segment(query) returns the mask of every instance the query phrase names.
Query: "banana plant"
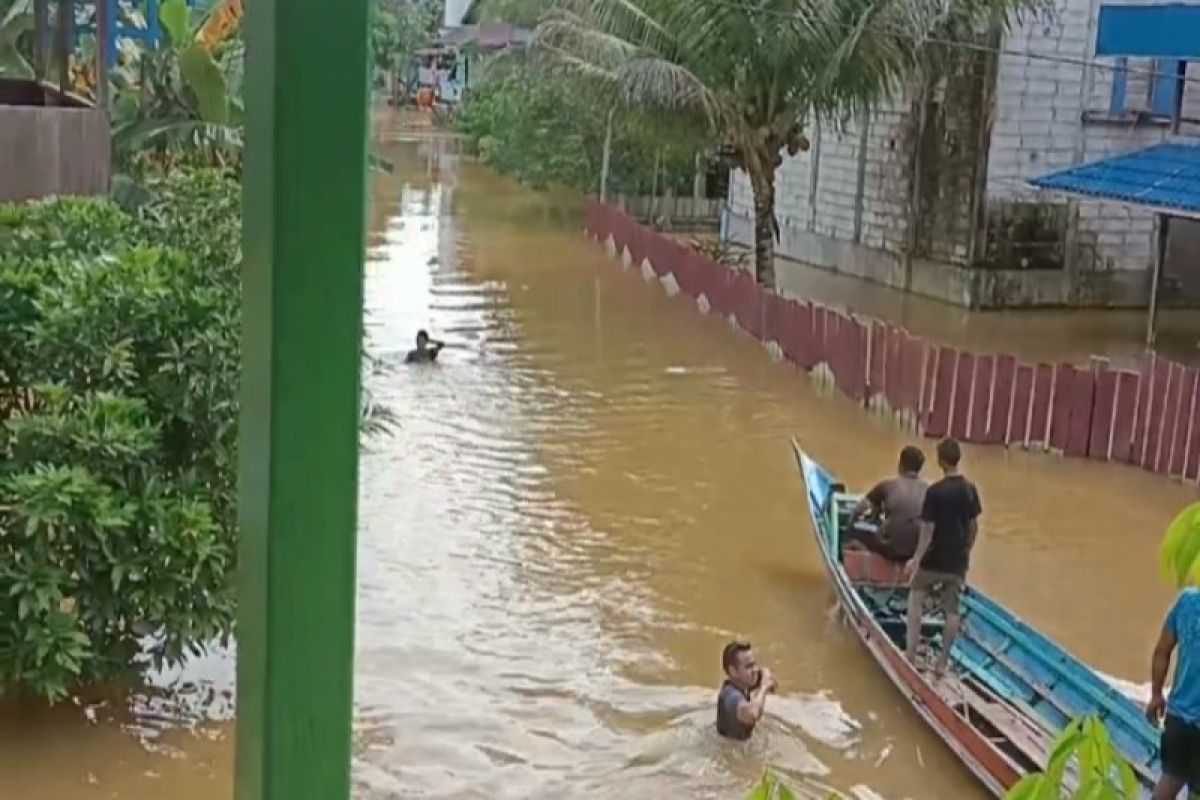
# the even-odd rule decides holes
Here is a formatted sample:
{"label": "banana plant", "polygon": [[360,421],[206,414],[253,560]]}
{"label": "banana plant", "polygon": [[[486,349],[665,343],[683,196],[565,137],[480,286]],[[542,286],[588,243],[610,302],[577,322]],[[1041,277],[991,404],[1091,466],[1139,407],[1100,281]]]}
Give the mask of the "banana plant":
{"label": "banana plant", "polygon": [[130,59],[114,73],[113,147],[117,162],[124,168],[145,160],[167,169],[177,163],[234,166],[240,161],[242,146],[242,108],[240,93],[244,49],[240,40],[226,42],[214,53],[196,39],[205,15],[193,15],[183,0],[167,0],[160,6],[160,19],[170,45],[160,50],[142,50],[136,59]]}
{"label": "banana plant", "polygon": [[28,79],[34,77],[34,70],[27,53],[21,46],[27,42],[22,38],[27,34],[32,34],[34,27],[34,20],[30,0],[0,0],[0,77]]}

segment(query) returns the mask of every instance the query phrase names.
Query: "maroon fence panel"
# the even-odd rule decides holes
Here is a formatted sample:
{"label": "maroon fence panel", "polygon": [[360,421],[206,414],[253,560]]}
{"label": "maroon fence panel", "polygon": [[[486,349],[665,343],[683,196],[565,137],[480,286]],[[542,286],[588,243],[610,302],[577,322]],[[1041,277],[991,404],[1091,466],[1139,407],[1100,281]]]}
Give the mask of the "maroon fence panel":
{"label": "maroon fence panel", "polygon": [[761,334],[763,342],[774,342],[778,344],[783,339],[783,329],[788,320],[784,312],[785,302],[779,295],[768,291],[762,291],[762,330]]}
{"label": "maroon fence panel", "polygon": [[882,353],[884,359],[883,370],[884,392],[890,407],[894,410],[900,410],[904,408],[905,369],[904,358],[904,332],[899,328],[890,324],[884,324],[884,349]]}
{"label": "maroon fence panel", "polygon": [[884,322],[873,319],[870,323],[870,344],[868,356],[868,369],[867,390],[869,395],[875,395],[881,393],[886,393],[886,370],[888,358],[888,326]]}
{"label": "maroon fence panel", "polygon": [[1002,354],[995,357],[992,394],[983,441],[990,444],[1004,444],[1007,440],[1010,413],[1012,409],[1013,393],[1016,369],[1016,360],[1013,355]]}
{"label": "maroon fence panel", "polygon": [[695,296],[694,290],[696,285],[696,265],[698,253],[690,248],[686,248],[677,263],[673,265],[672,274],[681,294],[691,298]]}
{"label": "maroon fence panel", "polygon": [[1118,373],[1101,367],[1095,374],[1095,386],[1087,453],[1091,459],[1108,460],[1113,436],[1113,427],[1118,380]]}
{"label": "maroon fence panel", "polygon": [[951,411],[959,353],[950,347],[938,347],[934,377],[930,391],[930,411],[925,426],[926,435],[933,437],[942,437],[949,432]]}
{"label": "maroon fence panel", "polygon": [[827,326],[827,319],[830,311],[823,305],[814,303],[812,307],[812,329],[809,348],[809,355],[811,359],[811,367],[828,361],[825,344],[825,337]]}
{"label": "maroon fence panel", "polygon": [[1155,356],[1153,359],[1151,387],[1146,415],[1145,439],[1141,455],[1137,462],[1144,468],[1149,469],[1154,468],[1162,433],[1165,406],[1170,388],[1169,383],[1171,363]]}
{"label": "maroon fence panel", "polygon": [[1023,364],[1018,364],[1015,371],[1014,379],[1012,409],[1010,415],[1010,423],[1005,444],[1025,446],[1028,444],[1028,439],[1034,391],[1035,368],[1031,365]]}
{"label": "maroon fence panel", "polygon": [[1200,480],[1200,379],[1196,384],[1190,416],[1188,443],[1183,473],[1183,477],[1187,480],[1192,481]]}
{"label": "maroon fence panel", "polygon": [[782,321],[779,326],[779,345],[785,357],[794,364],[802,366],[803,346],[801,312],[801,304],[793,298],[783,301],[780,311]]}
{"label": "maroon fence panel", "polygon": [[1070,456],[1082,457],[1087,455],[1089,440],[1090,440],[1095,388],[1095,370],[1088,368],[1076,369],[1074,371],[1069,402],[1069,415],[1065,453]]}
{"label": "maroon fence panel", "polygon": [[812,303],[797,301],[793,312],[795,316],[795,333],[796,361],[797,365],[806,371],[811,369],[817,362],[813,343],[814,339],[815,312]]}
{"label": "maroon fence panel", "polygon": [[1134,432],[1142,380],[1138,373],[1122,370],[1118,373],[1114,405],[1110,460],[1128,463],[1134,460]]}
{"label": "maroon fence panel", "polygon": [[1138,393],[1134,421],[1130,458],[1131,463],[1140,464],[1145,452],[1149,415],[1154,388],[1156,355],[1151,353],[1142,358],[1138,372],[1139,380]]}
{"label": "maroon fence panel", "polygon": [[704,296],[708,299],[710,306],[714,303],[714,298],[721,293],[728,276],[728,271],[708,257],[701,256],[699,263],[701,267],[697,272],[698,276],[696,297]]}
{"label": "maroon fence panel", "polygon": [[1160,436],[1153,462],[1153,471],[1162,474],[1168,473],[1176,431],[1176,424],[1182,397],[1182,390],[1185,370],[1182,365],[1169,361],[1166,397],[1163,411]]}
{"label": "maroon fence panel", "polygon": [[1054,366],[1054,390],[1051,404],[1049,438],[1047,443],[1050,448],[1065,452],[1069,429],[1069,422],[1074,388],[1075,368],[1069,363],[1060,363]]}
{"label": "maroon fence panel", "polygon": [[1182,477],[1184,473],[1191,430],[1191,425],[1197,389],[1197,377],[1199,373],[1195,367],[1183,369],[1180,385],[1181,389],[1180,399],[1175,416],[1174,431],[1168,469],[1169,475]]}
{"label": "maroon fence panel", "polygon": [[760,338],[761,328],[761,295],[759,287],[754,279],[745,273],[737,273],[734,280],[734,284],[736,288],[736,302],[735,315],[741,328],[755,338]]}
{"label": "maroon fence panel", "polygon": [[867,399],[868,355],[869,328],[860,319],[850,317],[843,324],[843,336],[845,340],[846,353],[847,393],[861,403]]}
{"label": "maroon fence panel", "polygon": [[721,316],[726,316],[732,312],[734,304],[732,281],[732,277],[728,271],[722,268],[714,263],[708,274],[704,293],[709,302],[712,312]]}
{"label": "maroon fence panel", "polygon": [[934,361],[933,349],[927,346],[926,341],[899,330],[901,342],[901,385],[900,406],[906,410],[918,415],[922,413],[922,394],[926,380],[926,374],[931,375]]}
{"label": "maroon fence panel", "polygon": [[985,442],[995,374],[995,357],[991,355],[978,355],[975,360],[972,388],[965,438],[968,442]]}
{"label": "maroon fence panel", "polygon": [[951,416],[949,426],[951,436],[961,440],[966,440],[967,430],[969,422],[969,413],[975,362],[976,358],[974,354],[962,352],[958,356],[953,396]]}
{"label": "maroon fence panel", "polygon": [[1039,364],[1034,367],[1033,391],[1027,437],[1028,443],[1046,445],[1048,441],[1049,421],[1054,385],[1054,371],[1052,366],[1047,364]]}

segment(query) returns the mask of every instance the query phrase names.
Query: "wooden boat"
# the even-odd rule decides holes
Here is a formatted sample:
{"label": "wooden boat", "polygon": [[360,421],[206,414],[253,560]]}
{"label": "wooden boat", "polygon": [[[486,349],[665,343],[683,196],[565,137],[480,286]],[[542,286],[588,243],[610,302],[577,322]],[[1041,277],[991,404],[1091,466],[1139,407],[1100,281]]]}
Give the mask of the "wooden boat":
{"label": "wooden boat", "polygon": [[[793,441],[819,549],[846,617],[870,653],[916,711],[994,795],[1001,796],[1027,773],[1044,769],[1055,738],[1074,717],[1096,715],[1105,722],[1115,747],[1132,765],[1147,798],[1159,772],[1158,732],[1146,721],[1140,707],[1100,678],[1094,671],[975,588],[967,588],[962,599],[963,628],[952,650],[947,675],[935,680],[909,662],[904,653],[908,590],[899,565],[857,546],[844,547],[844,536],[858,495],[851,494]],[[927,613],[923,623],[923,639],[938,644],[943,619]]]}

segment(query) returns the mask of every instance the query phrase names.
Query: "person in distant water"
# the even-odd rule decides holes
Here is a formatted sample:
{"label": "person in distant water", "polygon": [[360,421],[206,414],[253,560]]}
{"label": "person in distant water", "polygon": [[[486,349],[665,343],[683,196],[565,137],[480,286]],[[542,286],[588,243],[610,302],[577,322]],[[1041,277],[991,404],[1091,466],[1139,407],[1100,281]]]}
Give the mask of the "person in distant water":
{"label": "person in distant water", "polygon": [[734,641],[726,645],[722,653],[722,665],[726,678],[719,691],[717,707],[717,730],[722,737],[737,740],[748,740],[764,712],[766,696],[776,690],[776,683],[769,669],[761,668],[756,664],[752,647],[748,642]]}
{"label": "person in distant water", "polygon": [[[852,523],[849,534],[851,540],[860,542],[870,550],[896,562],[907,562],[915,553],[919,537],[921,512],[927,488],[926,482],[919,477],[926,458],[919,448],[909,445],[900,451],[897,476],[881,481],[862,498],[852,512]],[[883,515],[883,523],[877,531],[854,524],[871,513]]]}
{"label": "person in distant water", "polygon": [[436,361],[441,349],[445,346],[444,342],[431,339],[425,330],[419,330],[416,336],[416,348],[408,352],[405,359],[405,363],[427,363]]}
{"label": "person in distant water", "polygon": [[[1146,716],[1153,725],[1163,724],[1160,747],[1162,774],[1152,794],[1153,800],[1174,800],[1185,786],[1193,797],[1200,792],[1200,589],[1188,587],[1179,595],[1167,616],[1153,653],[1151,671],[1151,697],[1147,706]],[[1172,688],[1168,699],[1164,699],[1163,690],[1173,652],[1178,651]]]}
{"label": "person in distant water", "polygon": [[916,552],[906,565],[905,572],[910,578],[906,649],[909,661],[916,663],[925,596],[936,587],[940,587],[939,595],[945,619],[941,652],[935,667],[935,675],[945,673],[951,648],[958,635],[961,623],[959,607],[969,565],[969,557],[976,538],[982,506],[977,488],[959,472],[961,450],[958,441],[947,437],[937,445],[937,459],[945,476],[927,489],[922,508],[920,529]]}

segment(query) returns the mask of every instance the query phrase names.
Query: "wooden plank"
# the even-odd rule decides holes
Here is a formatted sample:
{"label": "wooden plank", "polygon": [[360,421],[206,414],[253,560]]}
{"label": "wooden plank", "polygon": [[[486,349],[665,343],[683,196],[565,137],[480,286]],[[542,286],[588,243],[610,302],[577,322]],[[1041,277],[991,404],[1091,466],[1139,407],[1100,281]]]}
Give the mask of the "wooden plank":
{"label": "wooden plank", "polygon": [[984,437],[984,441],[990,444],[1002,444],[1007,442],[1009,419],[1013,405],[1016,369],[1016,358],[1008,354],[1001,354],[995,357],[992,395]]}
{"label": "wooden plank", "polygon": [[886,392],[886,376],[888,344],[888,327],[886,323],[873,319],[870,323],[870,346],[868,356],[868,372],[867,391],[869,395],[873,395]]}
{"label": "wooden plank", "polygon": [[1182,395],[1184,369],[1181,364],[1170,362],[1168,366],[1168,387],[1164,406],[1161,432],[1153,464],[1153,470],[1160,474],[1168,473],[1172,454],[1171,450],[1174,444]]}
{"label": "wooden plank", "polygon": [[1024,447],[1028,445],[1029,422],[1032,409],[1034,374],[1034,366],[1025,364],[1017,364],[1014,380],[1013,398],[1006,444],[1011,445],[1015,444]]}
{"label": "wooden plank", "polygon": [[957,372],[958,352],[952,348],[943,346],[938,349],[933,383],[929,393],[931,397],[930,411],[925,424],[925,432],[929,437],[944,437],[949,431],[952,403]]}
{"label": "wooden plank", "polygon": [[1183,476],[1188,481],[1200,481],[1200,379],[1196,385],[1190,419],[1188,443]]}
{"label": "wooden plank", "polygon": [[1105,369],[1097,372],[1087,455],[1091,458],[1101,460],[1108,460],[1113,437],[1114,419],[1118,378],[1118,373]]}
{"label": "wooden plank", "polygon": [[1143,468],[1154,469],[1164,426],[1165,410],[1170,389],[1171,363],[1165,359],[1155,358],[1153,368],[1153,379],[1146,419],[1147,423],[1145,439],[1142,456],[1139,462]]}
{"label": "wooden plank", "polygon": [[1054,369],[1054,393],[1051,403],[1049,445],[1054,450],[1065,451],[1068,438],[1070,417],[1075,396],[1075,385],[1076,371],[1073,365],[1059,362]]}
{"label": "wooden plank", "polygon": [[1048,442],[1051,409],[1054,390],[1054,369],[1048,364],[1039,364],[1034,367],[1032,405],[1027,440],[1030,445],[1037,444],[1045,446]]}
{"label": "wooden plank", "polygon": [[900,410],[904,409],[906,370],[904,347],[904,332],[896,326],[888,324],[886,328],[886,361],[884,373],[886,395],[889,403],[893,410]]}
{"label": "wooden plank", "polygon": [[1134,431],[1139,392],[1142,382],[1138,374],[1127,370],[1118,371],[1113,416],[1112,435],[1109,458],[1123,463],[1128,463],[1133,460]]}
{"label": "wooden plank", "polygon": [[976,357],[973,353],[961,352],[958,357],[950,423],[950,435],[960,440],[966,440],[969,419],[968,418],[975,374]]}
{"label": "wooden plank", "polygon": [[972,382],[972,389],[965,440],[969,442],[986,442],[987,425],[992,398],[995,368],[995,357],[991,355],[981,355],[976,357]]}
{"label": "wooden plank", "polygon": [[1076,369],[1073,381],[1065,453],[1070,456],[1082,457],[1087,455],[1090,437],[1095,389],[1095,369]]}
{"label": "wooden plank", "polygon": [[902,331],[902,358],[903,392],[900,406],[918,416],[921,410],[922,394],[927,374],[932,374],[935,358],[933,349],[927,345],[925,341]]}
{"label": "wooden plank", "polygon": [[1136,464],[1140,464],[1145,454],[1151,398],[1154,390],[1156,354],[1152,352],[1143,357],[1139,365],[1139,383],[1132,435],[1132,444],[1130,462]]}
{"label": "wooden plank", "polygon": [[1195,367],[1184,368],[1181,384],[1181,396],[1176,416],[1175,431],[1168,468],[1168,473],[1173,476],[1184,477],[1187,455],[1191,432],[1191,426],[1198,383],[1197,379],[1200,373]]}

